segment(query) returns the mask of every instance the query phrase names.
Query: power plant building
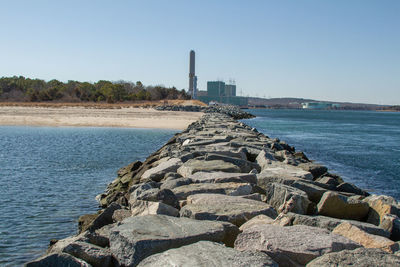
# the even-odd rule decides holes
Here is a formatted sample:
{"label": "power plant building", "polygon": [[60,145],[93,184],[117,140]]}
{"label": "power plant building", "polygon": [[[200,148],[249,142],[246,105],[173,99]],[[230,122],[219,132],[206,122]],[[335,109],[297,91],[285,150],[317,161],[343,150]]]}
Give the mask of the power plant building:
{"label": "power plant building", "polygon": [[225,82],[219,81],[207,81],[207,92],[200,91],[198,95],[198,99],[205,103],[216,102],[226,104],[230,104],[240,106],[248,106],[248,98],[236,96],[236,85],[232,84],[225,84]]}
{"label": "power plant building", "polygon": [[207,91],[197,91],[197,77],[195,74],[195,52],[191,49],[189,57],[189,88],[188,92],[192,99],[198,99],[203,102],[208,103],[212,102],[216,102],[224,104],[230,104],[240,106],[248,106],[248,98],[244,97],[240,97],[236,96],[236,85],[231,83],[232,84],[225,84],[225,82],[219,81],[207,81]]}

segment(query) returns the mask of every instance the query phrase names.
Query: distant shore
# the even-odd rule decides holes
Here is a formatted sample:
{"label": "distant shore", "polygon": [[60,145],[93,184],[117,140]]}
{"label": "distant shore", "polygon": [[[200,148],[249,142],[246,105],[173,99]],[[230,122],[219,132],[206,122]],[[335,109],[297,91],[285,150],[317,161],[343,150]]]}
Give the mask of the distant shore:
{"label": "distant shore", "polygon": [[181,130],[184,129],[191,123],[199,119],[204,114],[200,112],[185,112],[159,111],[155,110],[148,105],[137,106],[130,104],[100,104],[50,103],[0,103],[0,125],[7,126],[52,126],[59,127],[63,126],[84,127],[111,127],[144,128],[173,129]]}

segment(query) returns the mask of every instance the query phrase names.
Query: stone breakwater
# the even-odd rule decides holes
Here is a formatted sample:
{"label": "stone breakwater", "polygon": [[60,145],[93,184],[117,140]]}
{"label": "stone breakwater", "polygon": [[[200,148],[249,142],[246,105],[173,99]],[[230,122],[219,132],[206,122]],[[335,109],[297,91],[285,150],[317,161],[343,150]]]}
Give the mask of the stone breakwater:
{"label": "stone breakwater", "polygon": [[143,162],[136,161],[118,171],[118,176],[98,198],[103,209],[96,214],[83,215],[79,220],[79,234],[60,240],[53,240],[45,256],[26,264],[28,266],[247,266],[399,266],[400,206],[392,197],[371,195],[352,184],[344,182],[340,177],[329,172],[327,168],[309,160],[304,153],[298,151],[283,141],[272,139],[225,114],[217,113],[208,113],[184,131],[174,136],[162,147]]}
{"label": "stone breakwater", "polygon": [[254,118],[255,116],[247,112],[242,111],[239,107],[231,105],[227,105],[203,106],[188,105],[184,106],[174,105],[165,105],[163,106],[159,106],[155,108],[156,110],[163,111],[178,111],[195,112],[214,113],[218,113],[225,114],[235,119],[245,119]]}

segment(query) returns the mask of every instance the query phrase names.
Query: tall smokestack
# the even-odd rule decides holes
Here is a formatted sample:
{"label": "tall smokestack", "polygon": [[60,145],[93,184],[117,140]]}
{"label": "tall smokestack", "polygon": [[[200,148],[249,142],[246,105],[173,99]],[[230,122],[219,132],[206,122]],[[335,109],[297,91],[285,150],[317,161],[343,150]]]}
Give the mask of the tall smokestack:
{"label": "tall smokestack", "polygon": [[189,93],[193,98],[194,90],[194,86],[195,68],[195,53],[192,49],[190,52],[190,56],[189,73]]}

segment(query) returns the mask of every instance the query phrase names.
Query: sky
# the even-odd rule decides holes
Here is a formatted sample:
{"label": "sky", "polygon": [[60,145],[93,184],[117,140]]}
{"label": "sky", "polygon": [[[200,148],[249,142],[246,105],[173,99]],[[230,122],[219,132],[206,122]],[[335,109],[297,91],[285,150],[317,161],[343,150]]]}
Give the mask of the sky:
{"label": "sky", "polygon": [[180,89],[188,89],[189,52],[192,48],[196,53],[196,72],[199,90],[206,90],[207,81],[222,80],[228,82],[231,78],[236,81],[238,94],[270,98],[281,97],[294,97],[333,101],[400,105],[400,1],[396,0],[296,0],[290,1],[248,0],[203,0],[89,1],[0,0],[0,77],[19,76],[48,80],[57,79],[65,82],[71,80],[95,82],[99,80],[112,80],[140,81],[146,85],[157,85],[174,86]]}

